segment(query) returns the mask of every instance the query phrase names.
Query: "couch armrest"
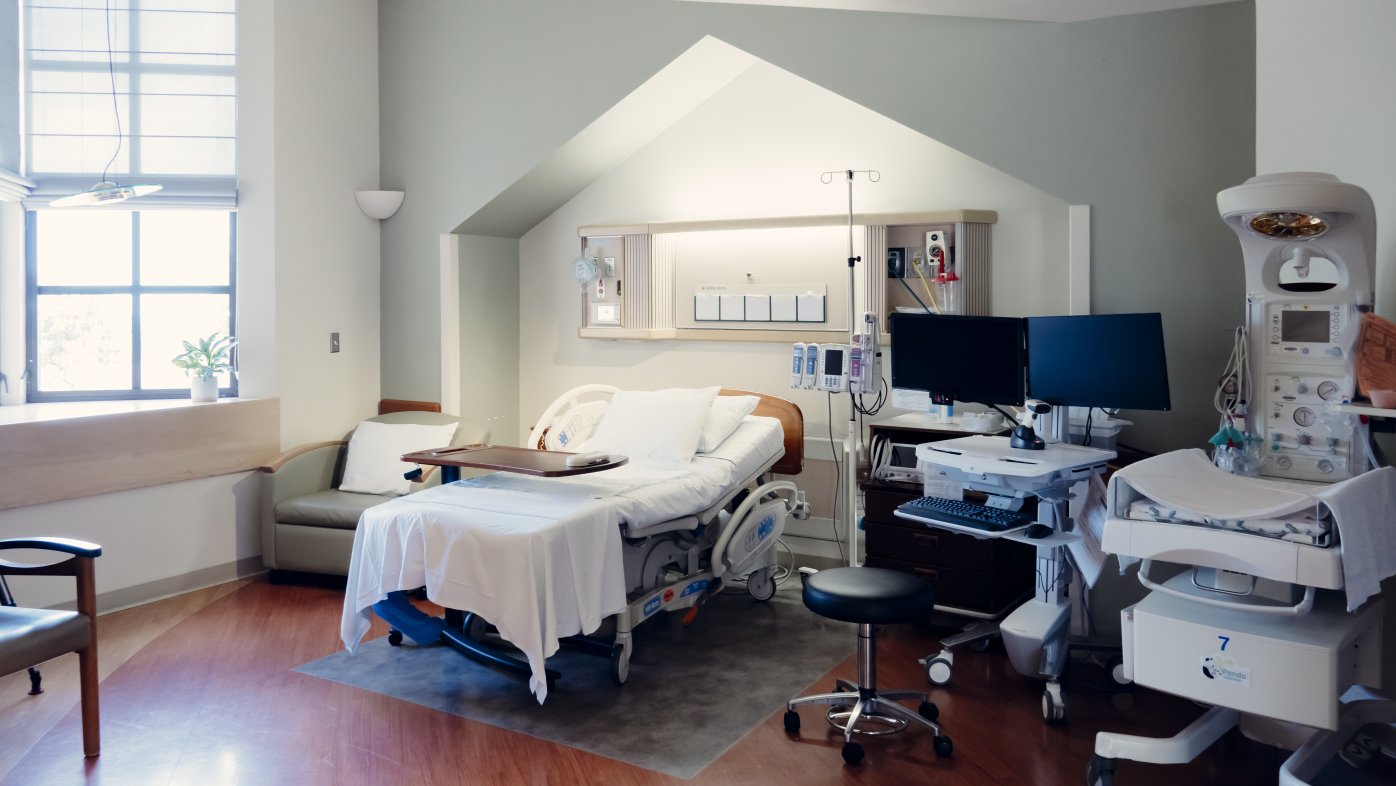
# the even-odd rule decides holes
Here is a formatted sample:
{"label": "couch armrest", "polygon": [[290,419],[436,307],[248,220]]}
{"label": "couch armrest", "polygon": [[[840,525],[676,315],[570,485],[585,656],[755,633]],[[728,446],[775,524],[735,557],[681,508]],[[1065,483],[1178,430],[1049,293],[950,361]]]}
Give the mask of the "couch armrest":
{"label": "couch armrest", "polygon": [[343,441],[328,441],[304,445],[286,452],[261,468],[262,483],[261,506],[263,563],[269,568],[276,569],[276,530],[275,507],[282,500],[331,489],[335,472],[346,443]]}
{"label": "couch armrest", "polygon": [[305,444],[284,452],[258,468],[261,472],[274,473],[278,471],[288,462],[304,454],[329,447],[340,447],[348,444],[345,440],[325,441]]}

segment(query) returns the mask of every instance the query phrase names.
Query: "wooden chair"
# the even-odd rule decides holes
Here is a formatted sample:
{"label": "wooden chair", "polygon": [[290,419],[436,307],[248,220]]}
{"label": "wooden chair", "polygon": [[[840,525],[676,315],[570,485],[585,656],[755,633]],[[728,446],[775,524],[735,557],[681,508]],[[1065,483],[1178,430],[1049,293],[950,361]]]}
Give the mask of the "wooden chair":
{"label": "wooden chair", "polygon": [[[60,611],[0,605],[0,676],[20,671],[69,652],[77,652],[79,659],[82,723],[85,757],[99,756],[98,671],[95,614],[94,559],[101,555],[101,546],[73,539],[36,537],[0,540],[0,551],[16,549],[35,549],[70,554],[69,558],[50,564],[23,564],[0,560],[0,575],[54,575],[75,577],[77,586],[76,611]],[[34,680],[35,693],[39,686]]]}

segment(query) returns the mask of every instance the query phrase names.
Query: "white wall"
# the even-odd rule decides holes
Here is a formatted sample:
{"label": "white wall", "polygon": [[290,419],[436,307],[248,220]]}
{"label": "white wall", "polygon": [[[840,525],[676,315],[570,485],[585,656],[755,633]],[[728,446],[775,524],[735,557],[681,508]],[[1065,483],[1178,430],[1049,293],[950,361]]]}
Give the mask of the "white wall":
{"label": "white wall", "polygon": [[[520,242],[520,412],[523,426],[557,395],[575,385],[600,381],[636,389],[717,383],[790,397],[803,408],[810,433],[822,433],[828,420],[823,394],[788,390],[788,345],[735,342],[615,342],[578,339],[579,294],[568,267],[579,248],[578,225],[644,221],[836,214],[847,211],[847,190],[841,177],[828,186],[820,182],[821,171],[848,168],[881,170],[881,182],[855,181],[856,212],[896,212],[966,208],[997,209],[1000,219],[993,231],[993,311],[1005,315],[1066,313],[1066,203],[777,67],[760,63],[525,235]],[[846,423],[846,402],[835,407],[836,432]],[[847,250],[838,244],[829,251],[842,260]],[[789,134],[791,123],[801,124],[801,134]]]}
{"label": "white wall", "polygon": [[[239,4],[239,267],[238,312],[243,395],[280,397],[282,445],[343,436],[360,419],[375,414],[379,391],[379,226],[359,212],[352,191],[378,186],[377,3],[373,0],[299,0],[295,3],[243,0]],[[228,580],[239,570],[255,569],[260,551],[258,473],[239,473],[0,512],[0,536],[51,534],[92,540],[105,548],[97,567],[98,591],[119,598],[190,589],[189,582]],[[32,578],[22,584],[24,602],[46,605],[72,599],[71,582]],[[329,354],[329,331],[341,332],[342,352]]]}
{"label": "white wall", "polygon": [[1387,318],[1396,318],[1396,154],[1396,92],[1390,83],[1396,72],[1396,5],[1388,0],[1340,0],[1323,4],[1320,12],[1302,0],[1257,0],[1256,170],[1261,173],[1284,171],[1321,171],[1365,188],[1374,200],[1377,217],[1377,310]]}
{"label": "white wall", "polygon": [[[1378,313],[1396,319],[1396,159],[1391,150],[1396,136],[1396,95],[1390,80],[1396,72],[1396,49],[1391,46],[1396,30],[1396,4],[1385,0],[1343,0],[1323,4],[1320,11],[1302,0],[1257,0],[1256,27],[1256,168],[1259,173],[1283,171],[1324,171],[1367,189],[1373,199],[1377,216],[1376,299]],[[1388,689],[1396,682],[1396,584],[1396,578],[1383,583],[1387,598],[1384,651],[1384,682]]]}
{"label": "white wall", "polygon": [[[234,578],[236,561],[260,555],[258,489],[260,480],[253,471],[0,511],[0,537],[57,536],[77,538],[102,545],[103,554],[96,563],[96,587],[99,595],[174,580],[167,587],[152,590],[159,595],[196,588],[198,583],[209,584]],[[47,606],[74,601],[73,580],[56,577],[15,577],[10,583],[24,605]],[[199,573],[208,574],[208,580],[191,585],[178,579]]]}
{"label": "white wall", "polygon": [[[248,0],[240,3],[240,159],[239,262],[247,299],[239,304],[239,328],[244,333],[243,354],[248,394],[280,397],[282,446],[341,436],[363,418],[375,414],[379,396],[380,228],[356,207],[353,191],[378,187],[377,3],[373,0],[300,0],[294,3]],[[340,332],[342,351],[330,354],[330,332]]]}

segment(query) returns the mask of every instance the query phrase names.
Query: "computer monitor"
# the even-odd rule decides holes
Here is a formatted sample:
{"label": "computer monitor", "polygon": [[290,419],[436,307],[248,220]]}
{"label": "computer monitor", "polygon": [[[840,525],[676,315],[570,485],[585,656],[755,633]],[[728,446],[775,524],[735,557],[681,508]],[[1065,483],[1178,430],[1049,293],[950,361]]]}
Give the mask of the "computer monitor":
{"label": "computer monitor", "polygon": [[990,405],[1016,405],[1024,402],[1024,322],[1019,318],[895,313],[890,318],[892,387],[929,392],[935,396]]}
{"label": "computer monitor", "polygon": [[1027,323],[1028,389],[1030,397],[1055,405],[1165,411],[1171,408],[1161,318],[1158,313],[1029,317]]}

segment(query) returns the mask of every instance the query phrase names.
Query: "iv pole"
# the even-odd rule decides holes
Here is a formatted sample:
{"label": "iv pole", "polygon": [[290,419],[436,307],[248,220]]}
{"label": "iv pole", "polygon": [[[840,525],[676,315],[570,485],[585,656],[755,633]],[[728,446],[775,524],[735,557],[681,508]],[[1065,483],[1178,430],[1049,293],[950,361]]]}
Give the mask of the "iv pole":
{"label": "iv pole", "polygon": [[[859,567],[861,563],[858,556],[858,530],[856,514],[858,496],[857,477],[857,445],[861,436],[857,421],[857,409],[850,399],[848,424],[843,447],[845,475],[844,486],[840,491],[844,494],[847,535],[848,560],[851,567]],[[870,182],[880,182],[881,174],[876,170],[844,170],[848,192],[848,255],[847,259],[848,275],[848,346],[852,349],[857,324],[855,291],[856,281],[855,265],[862,259],[854,254],[853,219],[853,182],[856,174],[865,174]],[[821,183],[830,184],[838,171],[821,172]],[[864,358],[864,369],[873,364],[872,358]]]}

